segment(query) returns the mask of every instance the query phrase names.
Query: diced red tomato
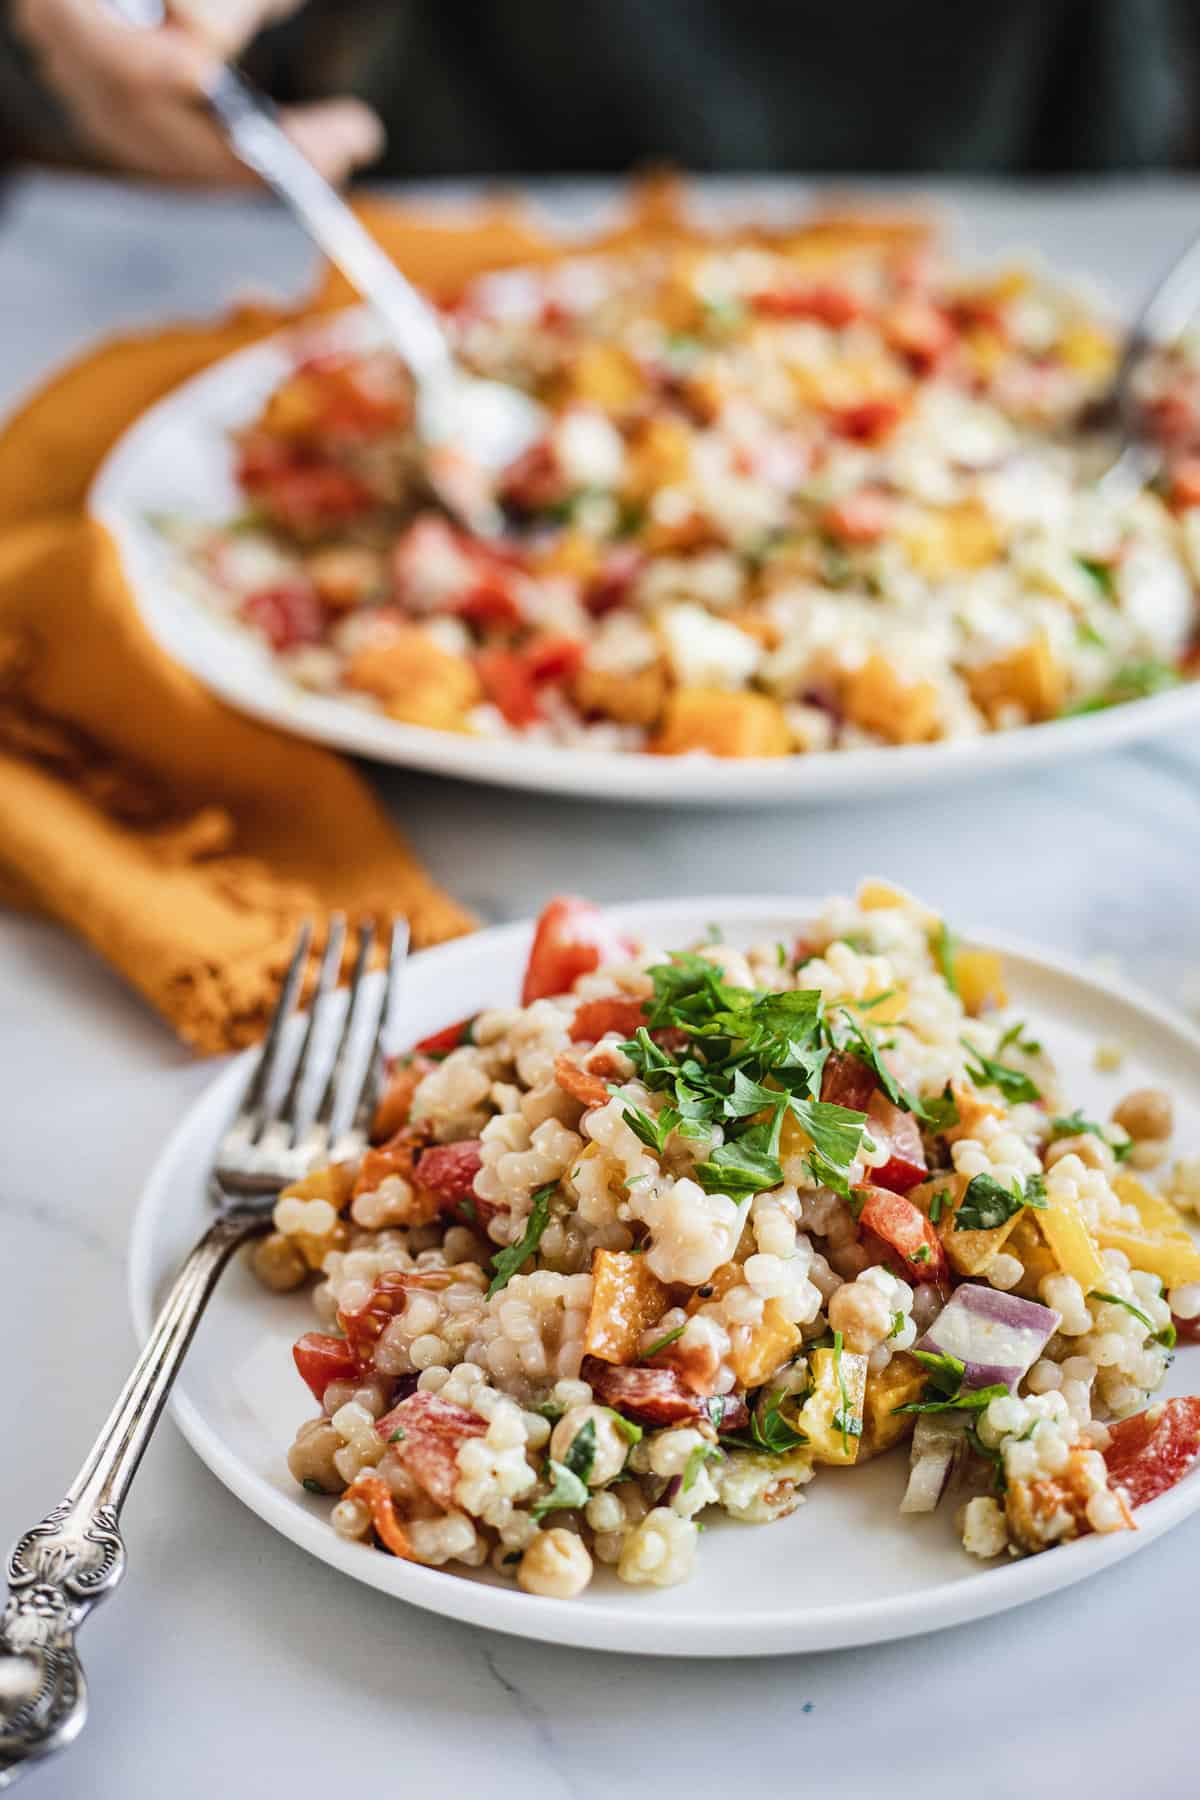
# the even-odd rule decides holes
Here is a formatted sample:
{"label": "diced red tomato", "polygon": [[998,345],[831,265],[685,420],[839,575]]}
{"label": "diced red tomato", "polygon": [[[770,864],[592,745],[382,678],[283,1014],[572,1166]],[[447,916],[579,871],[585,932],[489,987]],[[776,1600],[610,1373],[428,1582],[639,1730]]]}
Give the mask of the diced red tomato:
{"label": "diced red tomato", "polygon": [[894,505],[887,495],[875,489],[865,488],[829,506],[822,519],[827,531],[844,542],[855,544],[868,544],[876,542],[887,534],[894,519]]}
{"label": "diced red tomato", "polygon": [[818,284],[805,286],[791,286],[765,290],[753,296],[750,302],[752,311],[764,318],[815,320],[836,329],[841,328],[864,315],[866,309],[862,301],[849,289],[831,284]]}
{"label": "diced red tomato", "polygon": [[822,1101],[838,1105],[855,1111],[866,1112],[878,1088],[877,1079],[872,1069],[860,1058],[850,1052],[835,1051],[828,1058],[824,1067],[820,1097]]}
{"label": "diced red tomato", "polygon": [[[590,1384],[597,1399],[622,1414],[655,1425],[671,1425],[710,1417],[705,1400],[687,1387],[676,1370],[641,1366],[615,1366],[588,1355],[583,1362],[580,1376]],[[727,1431],[742,1429],[748,1422],[748,1411],[743,1395],[724,1396],[720,1430]]]}
{"label": "diced red tomato", "polygon": [[394,1443],[402,1462],[434,1501],[446,1510],[453,1505],[455,1488],[460,1475],[456,1453],[464,1442],[487,1432],[486,1421],[470,1411],[422,1389],[401,1402],[376,1422],[376,1432],[385,1442]]}
{"label": "diced red tomato", "polygon": [[415,1053],[438,1059],[445,1056],[455,1049],[471,1041],[471,1031],[475,1015],[471,1015],[437,1031],[419,1041],[414,1047]]}
{"label": "diced red tomato", "polygon": [[572,678],[578,671],[583,662],[585,647],[581,641],[562,634],[547,633],[534,638],[524,648],[522,654],[531,678],[536,685],[545,682],[563,682]]}
{"label": "diced red tomato", "polygon": [[1200,1455],[1200,1398],[1196,1397],[1172,1398],[1110,1426],[1110,1442],[1104,1453],[1111,1486],[1122,1490],[1129,1504],[1135,1508],[1166,1492],[1194,1467]]}
{"label": "diced red tomato", "polygon": [[1172,1322],[1175,1327],[1178,1339],[1185,1342],[1200,1342],[1200,1317],[1185,1320],[1173,1315]]}
{"label": "diced red tomato", "polygon": [[510,725],[518,730],[537,722],[541,715],[536,689],[527,665],[518,652],[500,648],[491,648],[480,651],[473,661],[486,695],[496,706]]}
{"label": "diced red tomato", "polygon": [[558,505],[567,497],[567,487],[559,461],[552,444],[544,440],[533,445],[502,472],[496,487],[500,498],[509,505],[524,513],[537,513]]}
{"label": "diced red tomato", "polygon": [[256,474],[253,460],[244,456],[241,468],[241,484],[279,524],[303,536],[363,515],[377,503],[370,489],[359,478],[333,465],[297,461],[277,467],[269,474]]}
{"label": "diced red tomato", "polygon": [[867,1109],[868,1120],[867,1131],[875,1143],[889,1152],[887,1161],[871,1170],[873,1183],[903,1195],[926,1178],[927,1163],[919,1126],[913,1115],[894,1105],[881,1090],[872,1096]]}
{"label": "diced red tomato", "polygon": [[253,591],[243,602],[240,609],[241,618],[264,635],[275,652],[284,652],[302,645],[319,642],[323,634],[324,618],[323,610],[313,587],[305,581],[295,580],[281,582]]}
{"label": "diced red tomato", "polygon": [[523,614],[512,589],[511,582],[501,577],[486,574],[480,576],[451,606],[451,611],[466,622],[485,630],[512,631],[522,623]]}
{"label": "diced red tomato", "polygon": [[298,1339],[293,1348],[293,1356],[298,1372],[312,1392],[318,1404],[322,1404],[325,1391],[332,1383],[357,1379],[360,1372],[358,1360],[348,1340],[329,1334],[308,1331]]}
{"label": "diced red tomato", "polygon": [[881,1186],[871,1185],[855,1190],[855,1199],[862,1202],[858,1220],[862,1229],[875,1235],[897,1253],[904,1266],[906,1278],[919,1283],[936,1281],[945,1275],[946,1267],[945,1252],[934,1227],[913,1203],[900,1194]]}
{"label": "diced red tomato", "polygon": [[595,1043],[607,1033],[618,1032],[625,1038],[631,1038],[639,1028],[647,1023],[643,1001],[631,998],[610,998],[585,1002],[577,1009],[571,1024],[569,1034],[572,1041]]}
{"label": "diced red tomato", "polygon": [[371,1365],[374,1345],[388,1323],[403,1312],[411,1291],[437,1291],[446,1287],[453,1279],[453,1271],[445,1269],[407,1271],[390,1269],[380,1275],[367,1299],[359,1309],[338,1312],[338,1322],[345,1334],[347,1344],[360,1369],[368,1369]]}
{"label": "diced red tomato", "polygon": [[608,959],[628,954],[633,946],[609,924],[596,904],[571,896],[558,896],[548,903],[537,922],[522,989],[522,1005],[528,1005],[536,999],[569,992],[580,975],[592,972]]}
{"label": "diced red tomato", "polygon": [[422,1153],[416,1162],[415,1177],[420,1186],[436,1196],[441,1210],[450,1212],[472,1196],[475,1177],[482,1165],[481,1144],[479,1139],[465,1139],[449,1144],[431,1146]]}
{"label": "diced red tomato", "polygon": [[1200,458],[1184,458],[1172,464],[1170,471],[1170,497],[1173,504],[1180,509],[1200,505]]}
{"label": "diced red tomato", "polygon": [[634,545],[622,545],[608,552],[597,574],[593,577],[584,594],[584,604],[593,616],[600,617],[627,603],[645,560],[643,552]]}
{"label": "diced red tomato", "polygon": [[882,398],[834,409],[831,414],[831,424],[838,435],[854,441],[873,443],[883,440],[893,432],[904,415],[905,408],[899,400]]}
{"label": "diced red tomato", "polygon": [[929,300],[913,296],[896,303],[884,316],[882,323],[885,337],[892,348],[905,357],[920,374],[929,374],[942,362],[956,341],[955,327],[947,314]]}

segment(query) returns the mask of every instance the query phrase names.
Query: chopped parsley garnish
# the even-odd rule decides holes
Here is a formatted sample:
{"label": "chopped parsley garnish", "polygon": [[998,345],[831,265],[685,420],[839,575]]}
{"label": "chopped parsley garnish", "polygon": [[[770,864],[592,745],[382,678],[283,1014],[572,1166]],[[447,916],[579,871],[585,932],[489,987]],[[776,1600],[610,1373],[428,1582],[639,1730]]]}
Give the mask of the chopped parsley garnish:
{"label": "chopped parsley garnish", "polygon": [[[789,1425],[782,1415],[781,1406],[787,1395],[777,1392],[770,1395],[764,1406],[758,1407],[752,1413],[749,1433],[725,1434],[722,1440],[726,1445],[773,1455],[783,1455],[810,1442],[806,1436]],[[714,1419],[714,1423],[719,1427],[719,1421]]]}
{"label": "chopped parsley garnish", "polygon": [[402,1426],[398,1426],[387,1440],[389,1444],[406,1441],[406,1434]]}
{"label": "chopped parsley garnish", "polygon": [[950,990],[957,996],[959,991],[955,974],[955,956],[957,948],[957,940],[945,921],[939,921],[937,928],[931,935],[930,947],[936,963]]}
{"label": "chopped parsley garnish", "polygon": [[1045,1211],[1046,1205],[1044,1176],[1036,1172],[1022,1185],[1017,1181],[1010,1190],[990,1175],[980,1174],[971,1179],[955,1214],[954,1227],[955,1231],[995,1229],[1005,1224],[1025,1206]]}
{"label": "chopped parsley garnish", "polygon": [[498,1252],[492,1259],[494,1274],[487,1290],[488,1299],[505,1287],[511,1278],[536,1251],[549,1221],[549,1207],[551,1199],[557,1190],[558,1182],[551,1182],[536,1190],[531,1197],[531,1206],[523,1235],[516,1243]]}
{"label": "chopped parsley garnish", "polygon": [[1132,1152],[1133,1144],[1131,1139],[1114,1139],[1109,1137],[1100,1124],[1085,1117],[1079,1109],[1071,1114],[1053,1118],[1051,1124],[1051,1140],[1087,1134],[1094,1135],[1109,1146],[1118,1162],[1125,1161]]}
{"label": "chopped parsley garnish", "polygon": [[1074,559],[1082,571],[1088,575],[1106,598],[1112,600],[1115,596],[1115,572],[1111,565],[1098,560],[1077,555]]}
{"label": "chopped parsley garnish", "polygon": [[1132,662],[1115,671],[1103,689],[1066,707],[1060,717],[1074,717],[1087,715],[1135,700],[1147,698],[1179,686],[1182,678],[1178,670],[1169,665],[1151,660]]}
{"label": "chopped parsley garnish", "polygon": [[1012,1045],[1031,1057],[1040,1055],[1042,1047],[1040,1042],[1026,1035],[1027,1027],[1024,1021],[1016,1021],[1007,1028],[1000,1039],[997,1047],[1000,1053]]}
{"label": "chopped parsley garnish", "polygon": [[644,1434],[642,1427],[609,1407],[604,1410],[609,1413],[618,1432],[624,1437],[631,1447],[640,1442]]}
{"label": "chopped parsley garnish", "polygon": [[[842,1362],[843,1346],[843,1334],[836,1330],[833,1335],[833,1356],[835,1375],[839,1392],[840,1404],[831,1421],[833,1428],[841,1434],[844,1452],[848,1451],[850,1437],[861,1437],[863,1426],[862,1418],[852,1410],[848,1391],[846,1386]],[[927,1257],[929,1247],[923,1245]]]}
{"label": "chopped parsley garnish", "polygon": [[908,1260],[914,1263],[925,1264],[929,1262],[931,1257],[931,1252],[929,1244],[923,1244],[910,1254]]}
{"label": "chopped parsley garnish", "polygon": [[[975,1086],[981,1088],[996,1087],[1010,1104],[1022,1101],[1037,1102],[1041,1097],[1040,1090],[1027,1074],[988,1057],[964,1038],[963,1043],[973,1061],[968,1061],[967,1074]],[[1023,1051],[1029,1048],[1018,1037],[1017,1044]]]}
{"label": "chopped parsley garnish", "polygon": [[559,1462],[552,1458],[547,1458],[547,1472],[553,1483],[551,1491],[530,1508],[531,1517],[538,1521],[550,1510],[581,1507],[586,1504],[588,1497],[588,1483],[594,1467],[596,1450],[595,1420],[589,1417],[575,1435],[563,1461]]}
{"label": "chopped parsley garnish", "polygon": [[902,1332],[907,1321],[907,1315],[902,1311],[897,1311],[892,1314],[891,1325],[888,1335],[889,1340],[897,1336]]}
{"label": "chopped parsley garnish", "polygon": [[923,1117],[930,1130],[936,1133],[944,1133],[960,1123],[960,1116],[951,1086],[948,1082],[941,1095],[922,1101]]}
{"label": "chopped parsley garnish", "polygon": [[1169,1322],[1166,1326],[1156,1332],[1148,1315],[1133,1303],[1119,1296],[1093,1289],[1088,1295],[1088,1300],[1096,1300],[1121,1307],[1141,1323],[1151,1335],[1151,1341],[1169,1350],[1174,1349],[1177,1341],[1177,1330],[1173,1322]]}
{"label": "chopped parsley garnish", "polygon": [[940,1222],[942,1215],[952,1198],[952,1189],[942,1188],[935,1191],[930,1199],[929,1216],[930,1222],[935,1226]]}
{"label": "chopped parsley garnish", "polygon": [[[671,1130],[696,1139],[723,1138],[694,1169],[694,1178],[706,1189],[740,1199],[780,1185],[784,1176],[779,1154],[784,1121],[790,1115],[811,1140],[810,1163],[815,1178],[845,1193],[849,1169],[862,1141],[865,1115],[819,1100],[824,1063],[835,1042],[819,990],[777,991],[737,988],[726,983],[719,968],[693,952],[680,952],[650,971],[655,993],[647,1006],[647,1024],[621,1046],[644,1085],[667,1101],[656,1117],[625,1102],[625,1118],[640,1140],[661,1156]],[[662,1029],[682,1030],[690,1041],[677,1056],[665,1050],[651,1034]]]}
{"label": "chopped parsley garnish", "polygon": [[962,1385],[966,1365],[958,1358],[947,1354],[915,1350],[911,1353],[925,1367],[928,1377],[924,1392],[927,1397],[920,1401],[907,1403],[893,1409],[893,1413],[908,1414],[935,1413],[954,1410],[982,1411],[993,1399],[1005,1396],[1009,1390],[1001,1383],[963,1392]]}
{"label": "chopped parsley garnish", "polygon": [[686,1328],[686,1323],[678,1326],[660,1338],[644,1351],[638,1354],[637,1361],[648,1360],[679,1339]]}
{"label": "chopped parsley garnish", "polygon": [[694,1447],[688,1457],[683,1473],[680,1492],[687,1493],[692,1488],[705,1462],[722,1457],[722,1453],[717,1446],[702,1441]]}
{"label": "chopped parsley garnish", "polygon": [[302,1485],[305,1490],[311,1494],[322,1495],[325,1491],[319,1482],[310,1476],[303,1479]]}
{"label": "chopped parsley garnish", "polygon": [[1107,641],[1089,621],[1080,619],[1076,624],[1076,638],[1080,644],[1090,647],[1103,649],[1107,647]]}

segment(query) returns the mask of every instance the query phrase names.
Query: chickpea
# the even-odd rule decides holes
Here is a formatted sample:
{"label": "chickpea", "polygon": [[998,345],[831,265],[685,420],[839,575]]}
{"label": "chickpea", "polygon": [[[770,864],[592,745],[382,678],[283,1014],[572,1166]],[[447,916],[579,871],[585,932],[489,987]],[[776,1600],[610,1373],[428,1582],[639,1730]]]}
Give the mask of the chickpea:
{"label": "chickpea", "polygon": [[873,1283],[855,1281],[846,1283],[835,1292],[828,1304],[828,1318],[831,1329],[841,1333],[847,1350],[856,1353],[867,1353],[888,1337],[892,1323],[891,1311],[884,1296]]}
{"label": "chickpea", "polygon": [[593,1569],[592,1559],[581,1539],[565,1528],[558,1527],[538,1533],[523,1555],[517,1571],[518,1585],[528,1593],[557,1598],[572,1598],[581,1593],[591,1580]]}
{"label": "chickpea", "polygon": [[335,1465],[334,1456],[342,1447],[342,1439],[327,1419],[322,1417],[307,1421],[301,1425],[288,1454],[289,1471],[302,1487],[314,1482],[325,1493],[342,1493],[346,1485]]}
{"label": "chickpea", "polygon": [[1125,1129],[1133,1140],[1161,1140],[1170,1138],[1174,1129],[1173,1108],[1170,1096],[1161,1089],[1145,1088],[1132,1091],[1123,1098],[1113,1111],[1113,1121]]}
{"label": "chickpea", "polygon": [[572,1407],[556,1425],[550,1439],[550,1456],[560,1462],[564,1461],[579,1432],[589,1420],[593,1421],[595,1437],[595,1454],[588,1482],[591,1487],[601,1487],[613,1480],[623,1467],[630,1447],[628,1439],[621,1430],[615,1415],[608,1408],[591,1404]]}
{"label": "chickpea", "polygon": [[274,1231],[255,1244],[252,1256],[252,1267],[255,1274],[265,1287],[275,1292],[288,1292],[302,1285],[308,1275],[308,1267],[300,1251],[293,1241],[280,1232]]}
{"label": "chickpea", "polygon": [[1092,1133],[1082,1133],[1075,1136],[1054,1140],[1046,1148],[1043,1159],[1047,1169],[1066,1156],[1075,1155],[1088,1167],[1111,1175],[1115,1166],[1115,1159],[1109,1145]]}

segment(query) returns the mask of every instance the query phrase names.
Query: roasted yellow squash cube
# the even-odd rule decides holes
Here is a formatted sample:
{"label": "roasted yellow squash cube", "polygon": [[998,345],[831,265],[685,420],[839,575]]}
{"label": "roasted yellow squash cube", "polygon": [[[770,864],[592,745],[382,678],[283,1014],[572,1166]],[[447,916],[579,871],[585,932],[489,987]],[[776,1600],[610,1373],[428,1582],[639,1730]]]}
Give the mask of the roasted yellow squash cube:
{"label": "roasted yellow squash cube", "polygon": [[767,696],[759,693],[692,687],[675,689],[668,697],[660,730],[650,747],[657,754],[674,755],[700,750],[722,758],[778,757],[789,753],[791,738],[781,707]]}
{"label": "roasted yellow squash cube", "polygon": [[843,679],[842,701],[848,716],[863,729],[898,744],[923,742],[936,736],[939,720],[938,692],[933,683],[927,681],[905,682],[881,653],[873,652],[862,665]]}
{"label": "roasted yellow squash cube", "polygon": [[916,1415],[896,1412],[895,1408],[920,1401],[928,1373],[914,1357],[905,1352],[897,1353],[881,1372],[868,1374],[865,1393],[863,1426],[858,1461],[864,1461],[906,1439],[912,1432]]}
{"label": "roasted yellow squash cube", "polygon": [[795,1416],[795,1427],[807,1436],[814,1461],[839,1466],[851,1465],[857,1460],[862,1434],[867,1371],[867,1356],[843,1350],[838,1354],[831,1347],[813,1350],[808,1361],[813,1388]]}

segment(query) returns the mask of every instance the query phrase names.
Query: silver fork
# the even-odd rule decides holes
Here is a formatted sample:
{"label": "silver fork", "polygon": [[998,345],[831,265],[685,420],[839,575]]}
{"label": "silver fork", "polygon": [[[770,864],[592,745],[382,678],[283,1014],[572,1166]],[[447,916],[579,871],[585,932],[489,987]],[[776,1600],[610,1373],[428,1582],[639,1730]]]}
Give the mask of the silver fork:
{"label": "silver fork", "polygon": [[[309,955],[311,925],[303,925],[262,1050],[238,1113],[219,1145],[208,1182],[217,1215],[180,1270],[121,1395],[62,1501],[15,1544],[8,1566],[9,1597],[0,1627],[0,1790],[8,1787],[33,1762],[72,1742],[85,1723],[87,1686],[75,1647],[75,1633],[95,1604],[115,1588],[125,1571],[126,1554],[118,1523],[122,1504],[215,1283],[234,1251],[267,1229],[279,1190],[321,1163],[353,1156],[364,1148],[383,1073],[383,1049],[398,972],[407,951],[408,931],[402,920],[392,925],[386,971],[365,1059],[354,1051],[366,1034],[374,1003],[366,975],[375,936],[373,924],[363,923],[341,1026],[330,1046],[332,1009],[345,939],[345,919],[333,917],[304,1034],[292,1073],[287,1077],[289,1030]],[[307,1098],[320,1090],[315,1109]]]}

